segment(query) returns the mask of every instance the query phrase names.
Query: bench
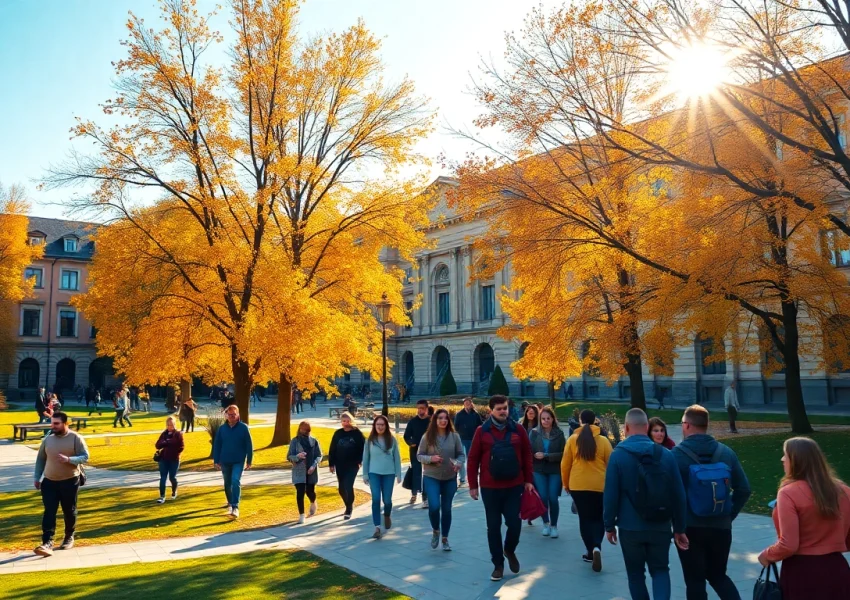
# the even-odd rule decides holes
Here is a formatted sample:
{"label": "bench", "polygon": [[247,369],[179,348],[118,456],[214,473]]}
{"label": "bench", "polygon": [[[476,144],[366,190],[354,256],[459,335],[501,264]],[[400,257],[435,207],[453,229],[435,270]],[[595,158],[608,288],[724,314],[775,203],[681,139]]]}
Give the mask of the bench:
{"label": "bench", "polygon": [[87,428],[87,421],[90,419],[87,417],[71,417],[72,424],[72,428],[76,428],[77,432],[81,428]]}
{"label": "bench", "polygon": [[363,419],[364,425],[368,423],[370,420],[374,420],[376,414],[374,408],[364,408],[362,409],[358,409],[356,417],[357,416]]}
{"label": "bench", "polygon": [[51,428],[50,424],[40,423],[42,424],[13,424],[13,440],[20,439],[21,442],[26,441],[28,432],[31,431],[41,431],[45,437],[49,434]]}
{"label": "bench", "polygon": [[342,413],[348,410],[347,408],[337,407],[335,408],[331,407],[333,408],[329,408],[329,418],[335,418],[339,419],[340,418]]}

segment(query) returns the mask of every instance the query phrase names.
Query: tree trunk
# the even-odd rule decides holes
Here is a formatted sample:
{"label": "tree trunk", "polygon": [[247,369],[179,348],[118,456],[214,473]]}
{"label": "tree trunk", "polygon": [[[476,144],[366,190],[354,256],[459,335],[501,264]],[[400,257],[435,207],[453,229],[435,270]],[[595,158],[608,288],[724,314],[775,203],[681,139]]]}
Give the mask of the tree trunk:
{"label": "tree trunk", "polygon": [[799,355],[799,333],[797,321],[797,309],[793,302],[783,302],[782,306],[783,316],[783,327],[785,331],[783,359],[785,364],[785,374],[787,409],[793,432],[797,434],[807,434],[813,431],[808,418],[802,391],[801,375]]}
{"label": "tree trunk", "polygon": [[630,399],[632,408],[639,408],[646,411],[646,401],[643,383],[643,378],[641,360],[641,354],[627,353],[624,368],[628,376],[630,384]]}
{"label": "tree trunk", "polygon": [[285,375],[281,373],[278,389],[278,399],[276,412],[275,427],[272,440],[269,447],[277,447],[290,444],[291,439],[290,431],[291,421],[291,414],[292,396],[293,388],[292,383]]}
{"label": "tree trunk", "polygon": [[181,401],[185,402],[190,399],[192,395],[191,392],[192,383],[191,378],[188,378],[180,381],[180,387]]}
{"label": "tree trunk", "polygon": [[250,400],[250,394],[253,383],[251,379],[249,364],[243,360],[234,357],[232,363],[235,391],[235,403],[239,410],[241,420],[247,424],[249,423]]}

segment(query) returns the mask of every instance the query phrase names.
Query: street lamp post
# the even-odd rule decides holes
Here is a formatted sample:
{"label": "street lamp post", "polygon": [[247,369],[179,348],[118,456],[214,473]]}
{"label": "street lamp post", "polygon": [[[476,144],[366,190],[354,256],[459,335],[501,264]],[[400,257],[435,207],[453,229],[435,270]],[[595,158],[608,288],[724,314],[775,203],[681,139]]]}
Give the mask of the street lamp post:
{"label": "street lamp post", "polygon": [[388,402],[387,372],[386,326],[389,321],[389,316],[391,305],[387,299],[387,295],[383,293],[382,300],[377,306],[377,312],[378,320],[381,324],[382,328],[382,415],[387,416],[389,407]]}

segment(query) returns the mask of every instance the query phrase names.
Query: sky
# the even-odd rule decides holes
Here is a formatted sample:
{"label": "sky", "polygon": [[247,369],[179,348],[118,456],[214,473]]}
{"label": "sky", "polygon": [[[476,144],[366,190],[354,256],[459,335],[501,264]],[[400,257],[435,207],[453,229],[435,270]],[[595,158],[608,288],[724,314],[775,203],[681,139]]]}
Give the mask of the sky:
{"label": "sky", "polygon": [[[158,8],[153,0],[0,0],[0,184],[23,184],[33,204],[31,215],[63,217],[62,200],[79,190],[69,189],[38,191],[37,183],[50,165],[62,162],[72,147],[83,153],[90,150],[84,145],[72,146],[69,131],[77,116],[108,124],[98,105],[112,96],[113,62],[125,56],[120,40],[126,37],[126,22],[129,9],[153,25],[158,22]],[[475,100],[469,93],[470,77],[477,77],[482,58],[499,60],[504,51],[504,32],[520,30],[524,16],[539,3],[533,0],[307,0],[299,13],[302,33],[339,31],[361,19],[382,40],[386,79],[396,81],[407,75],[438,111],[437,129],[420,149],[433,160],[441,154],[459,160],[472,146],[450,134],[447,127],[470,128],[479,111]],[[199,9],[204,13],[218,2],[198,0]],[[431,175],[447,174],[435,159]],[[227,28],[226,16],[221,16],[219,28]],[[555,0],[544,0],[543,5],[555,5]]]}

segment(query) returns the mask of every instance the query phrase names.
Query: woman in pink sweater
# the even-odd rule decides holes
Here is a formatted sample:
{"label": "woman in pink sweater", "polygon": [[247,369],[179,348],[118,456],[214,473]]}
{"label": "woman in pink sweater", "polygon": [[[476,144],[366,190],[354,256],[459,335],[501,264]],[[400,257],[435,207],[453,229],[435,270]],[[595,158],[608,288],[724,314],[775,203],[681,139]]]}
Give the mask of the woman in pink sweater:
{"label": "woman in pink sweater", "polygon": [[773,519],[778,538],[777,542],[759,554],[759,561],[763,566],[782,561],[780,580],[784,600],[810,599],[827,600],[845,600],[850,598],[850,566],[842,555],[850,545],[850,488],[836,478],[818,444],[809,438],[795,437],[785,442],[782,460],[786,476],[781,481]]}

